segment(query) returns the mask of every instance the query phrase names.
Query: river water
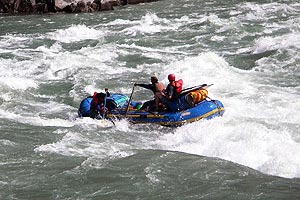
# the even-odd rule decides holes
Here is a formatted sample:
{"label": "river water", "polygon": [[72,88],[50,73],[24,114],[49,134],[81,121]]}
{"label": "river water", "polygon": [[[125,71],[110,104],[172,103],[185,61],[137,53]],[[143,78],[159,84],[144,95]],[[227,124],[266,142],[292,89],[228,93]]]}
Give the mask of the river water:
{"label": "river water", "polygon": [[[82,14],[65,14],[18,16],[0,16],[0,199],[179,199],[300,199],[300,37],[300,4],[295,0],[267,1],[248,1],[228,0],[222,1],[164,0],[159,2],[118,7],[114,11]],[[108,126],[96,120],[76,118],[80,100],[96,91],[104,91],[104,87],[108,87],[110,91],[130,95],[134,83],[148,83],[151,75],[155,74],[166,85],[169,72],[184,80],[184,88],[205,83],[214,85],[208,88],[210,98],[222,101],[226,110],[223,117],[195,122],[178,128],[168,128],[150,125],[133,125],[125,120],[117,121],[115,126]],[[152,98],[151,92],[137,87],[132,99],[137,100],[147,100]]]}

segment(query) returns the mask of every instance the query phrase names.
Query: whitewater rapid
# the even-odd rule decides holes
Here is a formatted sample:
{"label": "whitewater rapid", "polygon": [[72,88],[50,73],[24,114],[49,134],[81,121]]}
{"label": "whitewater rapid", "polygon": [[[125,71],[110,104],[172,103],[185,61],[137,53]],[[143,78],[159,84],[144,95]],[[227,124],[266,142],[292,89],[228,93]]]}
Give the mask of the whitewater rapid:
{"label": "whitewater rapid", "polygon": [[[289,20],[284,23],[273,24],[265,22],[262,32],[269,36],[258,36],[252,44],[246,47],[242,45],[234,50],[229,48],[223,50],[209,48],[199,51],[203,47],[210,46],[202,41],[205,36],[212,42],[225,42],[229,40],[235,45],[244,37],[252,37],[251,33],[244,32],[233,39],[227,36],[228,31],[238,31],[248,20],[261,21],[277,8],[277,12],[297,12],[290,6],[283,7],[278,3],[268,4],[262,7],[251,3],[245,3],[239,12],[231,12],[231,18],[226,20],[214,15],[197,14],[168,19],[155,13],[148,12],[136,19],[115,19],[103,24],[89,25],[78,23],[44,33],[8,33],[0,37],[0,53],[5,56],[0,57],[0,107],[0,119],[40,127],[58,127],[53,133],[61,138],[55,143],[39,145],[33,150],[40,153],[47,152],[71,156],[87,156],[89,164],[99,158],[103,160],[124,157],[134,154],[134,149],[157,149],[182,152],[204,156],[220,158],[253,168],[266,174],[291,178],[300,176],[300,149],[299,124],[300,120],[299,83],[299,67],[296,63],[300,56],[297,52],[299,45],[299,27],[296,23],[300,18]],[[82,98],[96,91],[102,91],[104,87],[109,86],[111,92],[130,94],[134,82],[146,82],[150,75],[156,74],[163,83],[167,85],[167,75],[171,72],[184,81],[184,88],[204,83],[213,84],[208,90],[210,98],[222,101],[226,110],[223,117],[207,121],[201,121],[170,130],[135,127],[125,121],[118,122],[115,127],[104,128],[92,120],[76,119],[77,108]],[[214,36],[199,35],[186,39],[181,43],[173,38],[165,44],[157,39],[157,34],[167,35],[184,30],[191,35],[195,32],[192,26],[197,23],[204,24],[201,34],[212,25],[216,28]],[[246,70],[241,66],[236,66],[226,60],[226,56],[233,54],[247,54],[255,56],[268,53],[272,56],[259,58],[252,69]],[[152,95],[138,88],[136,97],[146,101]],[[142,45],[145,36],[153,37],[153,46]],[[293,29],[289,32],[274,37],[271,33],[277,33],[280,28]],[[278,60],[274,53],[286,52],[290,56]],[[90,132],[97,132],[100,139],[96,139]],[[254,11],[243,15],[242,9]],[[139,57],[138,62],[125,59]],[[45,92],[54,87],[58,92]],[[197,45],[201,45],[195,50],[188,51]],[[43,21],[52,24],[51,18]],[[112,38],[116,33],[121,39]],[[67,91],[58,90],[62,85]],[[241,20],[244,24],[239,24]]]}

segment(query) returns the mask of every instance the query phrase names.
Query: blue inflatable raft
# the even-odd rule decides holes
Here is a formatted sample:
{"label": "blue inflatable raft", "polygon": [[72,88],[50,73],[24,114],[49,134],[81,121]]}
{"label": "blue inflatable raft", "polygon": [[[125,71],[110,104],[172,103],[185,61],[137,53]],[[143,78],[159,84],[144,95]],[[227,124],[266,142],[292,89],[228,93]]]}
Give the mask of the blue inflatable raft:
{"label": "blue inflatable raft", "polygon": [[[125,95],[121,94],[112,94],[111,96],[106,98],[106,108],[110,111],[115,110],[113,109],[118,109],[127,107],[128,102],[129,98]],[[90,96],[88,97],[87,97],[81,101],[78,111],[78,116],[81,117],[90,117],[91,115],[91,109],[90,111],[91,103],[93,98],[94,97]]]}
{"label": "blue inflatable raft", "polygon": [[[128,105],[129,99],[126,95],[120,94],[111,94],[111,97],[107,97],[107,107],[109,111],[106,113],[105,118],[112,120],[125,118],[134,123],[144,123],[157,124],[165,126],[169,126],[173,127],[180,126],[184,124],[189,123],[203,119],[210,119],[217,116],[222,116],[225,110],[223,104],[218,100],[211,100],[205,99],[198,103],[192,105],[188,103],[186,99],[186,95],[183,95],[177,99],[172,101],[168,107],[168,111],[155,112],[146,111],[137,109],[141,103],[137,102],[131,102],[129,108]],[[78,113],[80,117],[88,117],[90,113],[90,103],[92,99],[91,97],[86,97],[81,103],[79,108]]]}
{"label": "blue inflatable raft", "polygon": [[[220,101],[216,100],[204,100],[199,103],[193,107],[181,111],[167,112],[150,112],[139,110],[128,110],[126,117],[127,119],[134,123],[148,123],[174,127],[175,126],[180,126],[184,124],[189,123],[203,119],[210,119],[217,116],[222,116],[224,112],[224,106]],[[126,112],[125,108],[120,110],[113,110],[107,114],[107,118],[116,118],[120,119],[125,117]]]}

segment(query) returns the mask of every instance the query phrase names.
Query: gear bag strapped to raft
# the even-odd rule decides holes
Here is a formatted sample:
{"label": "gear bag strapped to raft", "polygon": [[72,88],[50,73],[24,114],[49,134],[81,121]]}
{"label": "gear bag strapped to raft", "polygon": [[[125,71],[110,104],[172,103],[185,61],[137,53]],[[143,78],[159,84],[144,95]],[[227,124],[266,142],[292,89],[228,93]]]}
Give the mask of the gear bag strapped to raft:
{"label": "gear bag strapped to raft", "polygon": [[205,99],[208,95],[208,91],[206,89],[202,88],[201,89],[194,91],[190,92],[188,95],[192,97],[194,103],[196,104],[200,102]]}

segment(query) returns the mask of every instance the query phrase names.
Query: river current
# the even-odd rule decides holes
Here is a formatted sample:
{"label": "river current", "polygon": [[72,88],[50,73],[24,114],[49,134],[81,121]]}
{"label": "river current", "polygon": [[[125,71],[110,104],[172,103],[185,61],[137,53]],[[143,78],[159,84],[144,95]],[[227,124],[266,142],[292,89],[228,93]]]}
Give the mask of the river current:
{"label": "river current", "polygon": [[[165,0],[151,3],[118,7],[113,11],[81,14],[69,14],[0,16],[0,199],[179,199],[300,199],[300,2],[293,0],[270,1]],[[171,128],[149,125],[134,125],[125,120],[117,121],[115,126],[107,126],[96,120],[77,118],[77,108],[83,98],[108,87],[110,92],[130,94],[134,83],[148,83],[153,73],[166,85],[169,72],[184,80],[184,88],[205,83],[213,85],[208,88],[209,97],[222,101],[226,109],[223,117],[200,121],[177,128]],[[133,96],[134,100],[144,101],[153,98],[150,91],[137,87]]]}

